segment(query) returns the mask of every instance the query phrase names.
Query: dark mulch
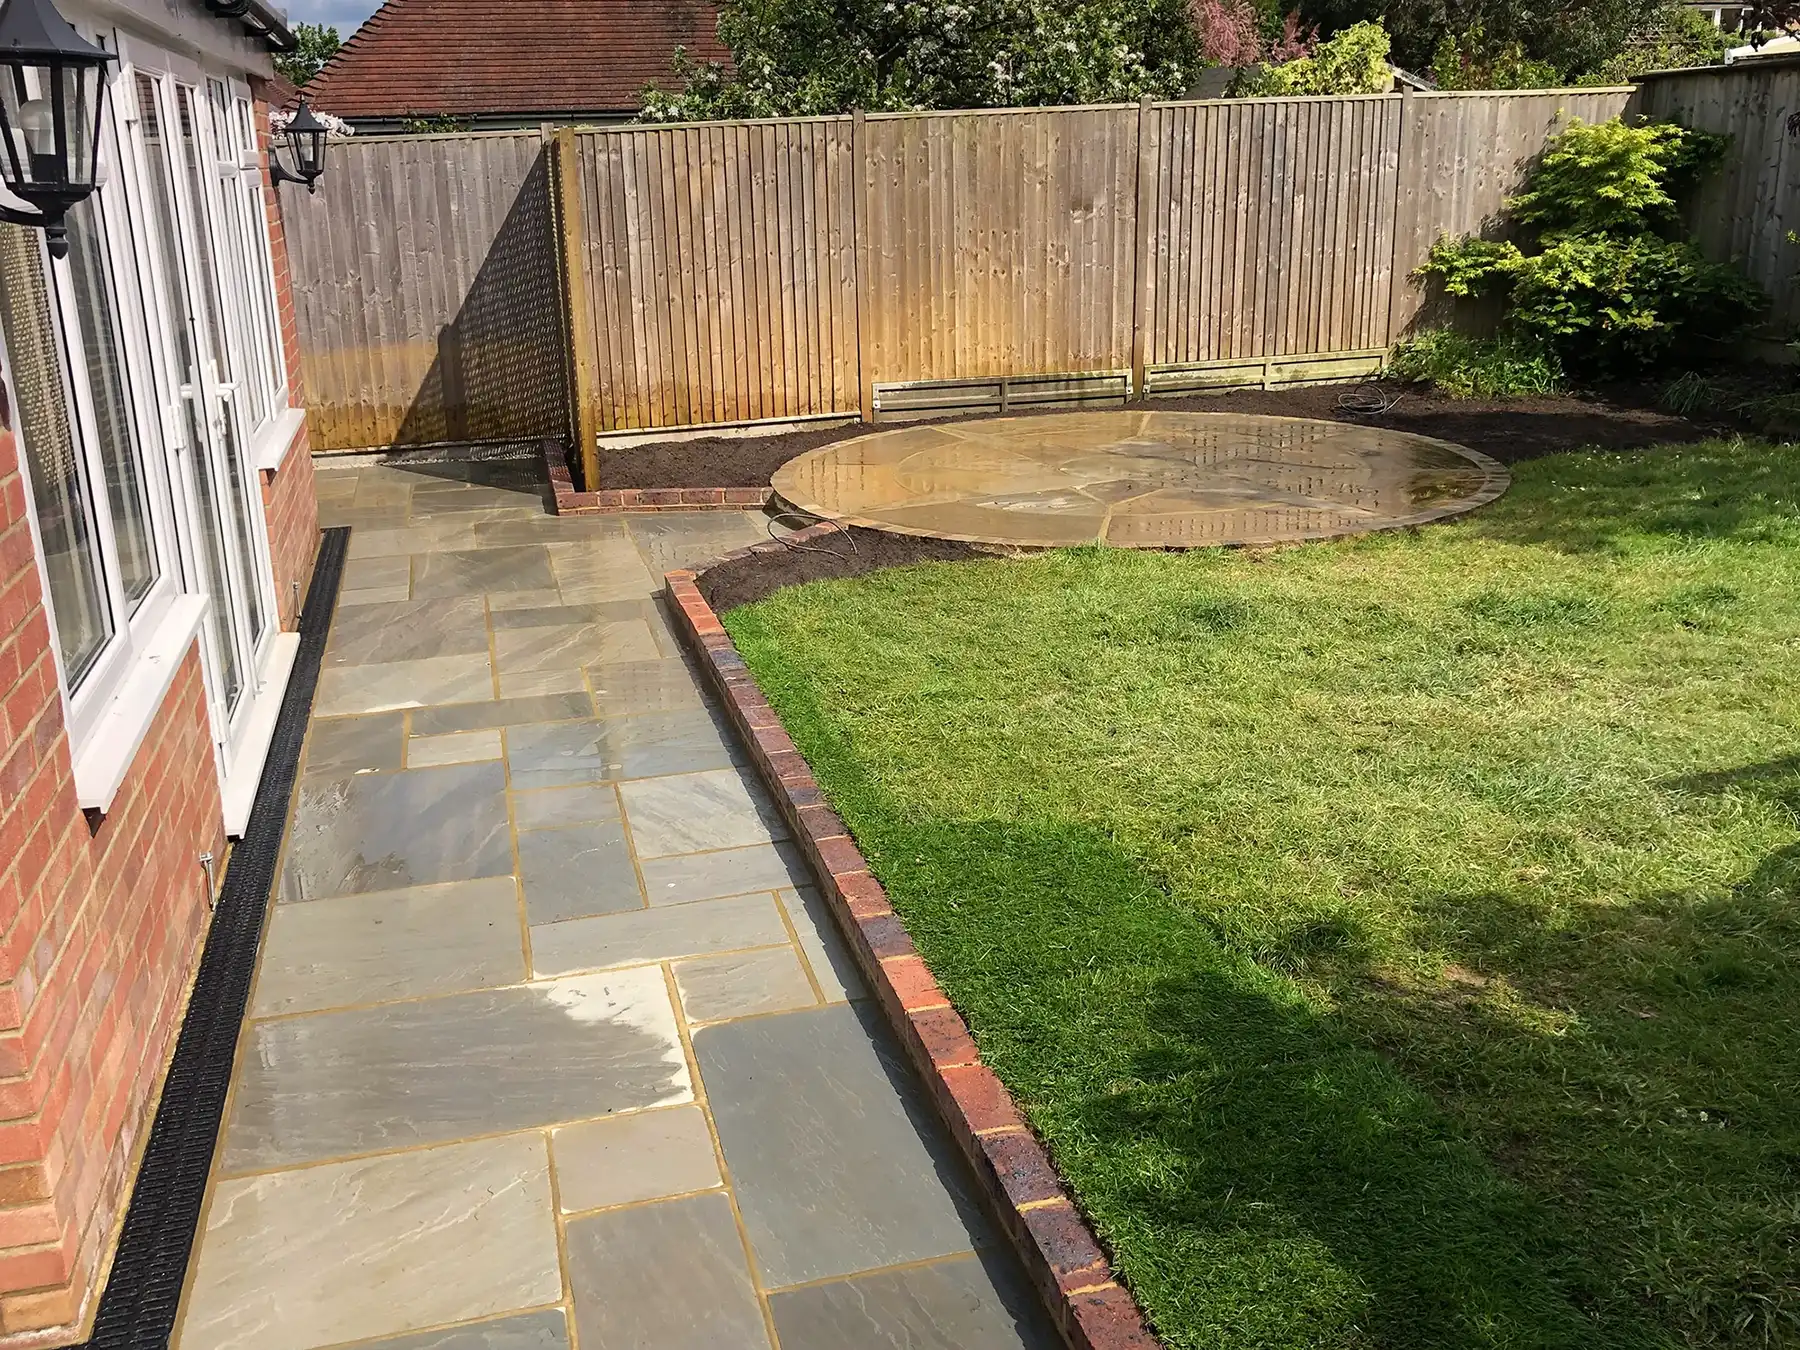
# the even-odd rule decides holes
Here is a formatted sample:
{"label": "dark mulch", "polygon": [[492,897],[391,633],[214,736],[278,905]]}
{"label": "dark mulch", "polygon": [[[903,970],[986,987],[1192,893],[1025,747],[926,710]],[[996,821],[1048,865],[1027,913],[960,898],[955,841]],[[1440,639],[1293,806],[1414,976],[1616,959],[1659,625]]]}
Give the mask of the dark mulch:
{"label": "dark mulch", "polygon": [[780,549],[736,558],[713,566],[699,575],[697,584],[703,596],[717,613],[761,600],[783,588],[822,579],[858,576],[884,568],[929,561],[961,561],[1001,551],[956,541],[892,534],[857,527]]}
{"label": "dark mulch", "polygon": [[[1510,463],[1579,448],[1630,449],[1661,442],[1695,440],[1718,434],[1720,429],[1656,410],[1646,390],[1620,390],[1601,395],[1495,400],[1458,400],[1439,394],[1384,385],[1380,388],[1400,400],[1389,413],[1373,415],[1350,413],[1339,405],[1347,390],[1342,386],[1256,391],[1157,400],[1147,405],[1156,410],[1230,411],[1339,420],[1415,432],[1463,444]],[[603,488],[765,486],[779,466],[807,451],[878,429],[857,423],[792,432],[777,436],[662,443],[603,451],[601,477]]]}

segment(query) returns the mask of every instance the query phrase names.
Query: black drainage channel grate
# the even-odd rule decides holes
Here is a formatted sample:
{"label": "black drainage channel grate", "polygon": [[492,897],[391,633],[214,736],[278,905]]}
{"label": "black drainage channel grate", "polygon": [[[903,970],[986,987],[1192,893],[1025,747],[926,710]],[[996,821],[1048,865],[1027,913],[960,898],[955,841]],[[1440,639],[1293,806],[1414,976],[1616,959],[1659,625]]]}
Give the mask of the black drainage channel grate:
{"label": "black drainage channel grate", "polygon": [[232,853],[127,1212],[114,1262],[96,1316],[88,1350],[164,1350],[172,1337],[188,1261],[192,1251],[250,989],[265,914],[286,830],[289,806],[347,552],[350,530],[338,527],[324,531],[300,627],[300,644],[276,725],[249,824]]}

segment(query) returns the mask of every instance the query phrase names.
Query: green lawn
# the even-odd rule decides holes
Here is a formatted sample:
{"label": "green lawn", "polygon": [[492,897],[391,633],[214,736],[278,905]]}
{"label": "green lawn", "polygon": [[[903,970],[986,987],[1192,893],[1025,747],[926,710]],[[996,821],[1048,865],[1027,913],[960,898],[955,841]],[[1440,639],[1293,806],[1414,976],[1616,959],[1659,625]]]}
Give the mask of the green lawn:
{"label": "green lawn", "polygon": [[1800,449],[1716,443],[1623,455],[1558,457],[1521,466],[1511,494],[1473,519],[1420,532],[1258,554],[1067,552],[1018,561],[930,565],[788,590],[725,621],[996,1069],[1020,1100],[1165,1338],[1179,1348],[1800,1345]]}

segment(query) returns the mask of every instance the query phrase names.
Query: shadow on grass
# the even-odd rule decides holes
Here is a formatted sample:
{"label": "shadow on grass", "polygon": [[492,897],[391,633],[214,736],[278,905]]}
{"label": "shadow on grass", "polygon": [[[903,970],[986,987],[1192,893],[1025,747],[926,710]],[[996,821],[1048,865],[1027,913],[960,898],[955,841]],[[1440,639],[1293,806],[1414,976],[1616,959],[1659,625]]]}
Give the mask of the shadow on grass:
{"label": "shadow on grass", "polygon": [[[1770,1195],[1800,1180],[1793,1030],[1767,1014],[1800,1005],[1799,849],[1782,849],[1722,902],[1597,911],[1551,928],[1540,913],[1497,896],[1447,897],[1424,914],[1451,935],[1467,982],[1404,988],[1369,970],[1355,933],[1306,926],[1297,951],[1237,953],[1142,873],[1112,839],[1088,825],[903,821],[864,786],[845,801],[918,944],[975,1027],[984,1054],[1018,1094],[1172,1345],[1244,1347],[1664,1346],[1787,1343],[1796,1333],[1794,1230]],[[1270,967],[1306,967],[1342,996],[1321,1004]],[[1769,765],[1761,780],[1791,790],[1785,771]]]}
{"label": "shadow on grass", "polygon": [[1634,537],[1770,542],[1800,536],[1800,450],[1773,446],[1762,459],[1750,459],[1724,442],[1712,441],[1609,455],[1569,455],[1547,460],[1521,472],[1506,498],[1470,518],[1466,526],[1476,537],[1514,544],[1545,545],[1569,552],[1616,552]]}

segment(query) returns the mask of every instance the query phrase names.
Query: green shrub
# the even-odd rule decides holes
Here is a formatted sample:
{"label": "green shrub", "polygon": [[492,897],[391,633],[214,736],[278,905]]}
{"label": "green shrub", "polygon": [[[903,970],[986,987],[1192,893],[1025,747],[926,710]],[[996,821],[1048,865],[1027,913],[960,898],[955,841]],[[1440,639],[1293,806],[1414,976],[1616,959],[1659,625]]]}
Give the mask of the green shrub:
{"label": "green shrub", "polygon": [[1440,40],[1433,54],[1431,73],[1439,88],[1445,90],[1528,89],[1556,87],[1562,83],[1561,73],[1553,64],[1528,58],[1520,41],[1497,42],[1489,38],[1483,25],[1478,23],[1459,36],[1447,33]]}
{"label": "green shrub", "polygon": [[1525,228],[1519,242],[1447,237],[1437,242],[1420,273],[1436,277],[1452,296],[1497,296],[1507,304],[1503,332],[1556,356],[1562,368],[1579,375],[1625,376],[1655,368],[1677,353],[1684,354],[1741,335],[1766,303],[1761,290],[1733,267],[1711,261],[1678,234],[1679,197],[1724,152],[1724,140],[1669,124],[1629,126],[1616,119],[1600,125],[1574,124],[1550,141],[1525,190],[1506,203],[1510,217]]}
{"label": "green shrub", "polygon": [[1242,95],[1258,97],[1309,95],[1379,94],[1389,90],[1393,79],[1389,62],[1391,45],[1388,33],[1379,22],[1364,21],[1354,24],[1323,42],[1309,55],[1244,76],[1236,92]]}
{"label": "green shrub", "polygon": [[1550,140],[1524,191],[1507,202],[1509,216],[1544,233],[1604,231],[1621,235],[1672,229],[1678,218],[1678,195],[1688,189],[1703,171],[1719,164],[1728,143],[1727,139],[1664,122],[1631,126],[1616,117],[1604,123],[1588,124],[1577,119]]}
{"label": "green shrub", "polygon": [[1445,329],[1424,332],[1399,344],[1389,366],[1396,377],[1415,383],[1430,383],[1457,398],[1494,398],[1553,394],[1562,390],[1562,370],[1553,351],[1513,336],[1481,339]]}

